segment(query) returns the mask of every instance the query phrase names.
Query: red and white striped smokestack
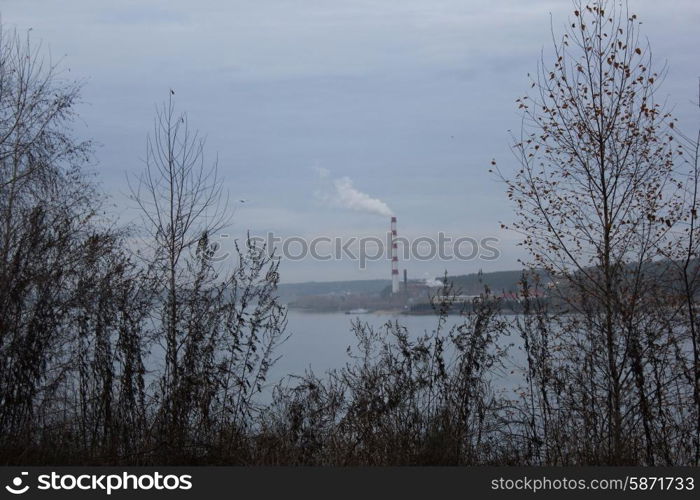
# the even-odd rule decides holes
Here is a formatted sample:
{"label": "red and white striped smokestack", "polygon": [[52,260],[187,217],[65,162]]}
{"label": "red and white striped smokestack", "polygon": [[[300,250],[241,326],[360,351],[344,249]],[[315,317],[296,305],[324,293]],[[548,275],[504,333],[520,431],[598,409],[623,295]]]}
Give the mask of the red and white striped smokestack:
{"label": "red and white striped smokestack", "polygon": [[397,243],[397,235],[396,224],[397,220],[395,216],[391,216],[391,259],[392,281],[392,293],[395,294],[399,292],[399,275],[398,266]]}

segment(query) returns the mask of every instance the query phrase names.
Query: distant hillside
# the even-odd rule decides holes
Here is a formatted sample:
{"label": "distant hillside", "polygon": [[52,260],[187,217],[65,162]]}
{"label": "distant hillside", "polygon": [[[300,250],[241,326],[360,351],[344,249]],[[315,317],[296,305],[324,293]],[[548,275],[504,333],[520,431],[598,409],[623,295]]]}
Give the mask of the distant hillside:
{"label": "distant hillside", "polygon": [[[292,283],[279,285],[278,293],[283,302],[290,302],[303,297],[338,294],[367,295],[386,295],[390,289],[390,280],[384,279],[377,279],[373,280],[364,280]],[[462,293],[470,295],[476,295],[483,292],[484,285],[488,285],[493,292],[513,292],[517,291],[522,271],[514,270],[479,274],[475,273],[465,275],[447,276]],[[435,278],[442,281],[443,276]],[[540,272],[543,277],[546,273]],[[542,281],[548,281],[544,277]]]}
{"label": "distant hillside", "polygon": [[303,297],[315,295],[338,294],[360,294],[367,295],[378,294],[385,288],[390,285],[390,280],[381,279],[371,280],[337,281],[327,282],[311,282],[280,284],[278,288],[279,295],[283,302],[288,302]]}
{"label": "distant hillside", "polygon": [[[391,291],[391,282],[387,279],[376,279],[374,280],[364,280],[292,283],[279,285],[279,296],[283,302],[299,308],[313,310],[349,310],[354,308],[379,309],[384,308],[389,309],[394,306]],[[448,276],[447,278],[454,286],[456,292],[466,295],[478,295],[484,291],[484,286],[488,286],[494,295],[509,294],[518,294],[520,287],[519,283],[522,277],[522,270],[512,270],[495,272]],[[650,275],[658,275],[660,279],[665,276],[669,262],[654,262],[645,265]],[[543,270],[537,270],[542,288],[551,281],[549,274]],[[667,278],[669,286],[681,287],[677,274],[671,273]],[[696,260],[690,264],[690,273],[696,273],[700,260]],[[421,285],[421,280],[409,280],[409,287],[413,290],[413,285]],[[445,276],[437,276],[435,280],[442,281]]]}
{"label": "distant hillside", "polygon": [[[515,270],[479,274],[475,273],[466,275],[448,276],[448,280],[452,282],[463,294],[474,295],[483,291],[484,285],[488,285],[492,292],[516,292],[523,272]],[[669,286],[683,288],[677,271],[683,266],[683,262],[661,261],[655,261],[643,264],[643,268],[649,276],[655,276],[666,281]],[[551,281],[550,275],[543,270],[537,270],[541,283],[544,284]],[[697,273],[700,259],[695,259],[689,263],[689,271],[690,275]],[[435,279],[442,281],[443,275]],[[637,272],[632,267],[629,272]],[[593,268],[588,268],[593,272]]]}
{"label": "distant hillside", "polygon": [[[448,276],[448,281],[452,282],[456,288],[466,295],[476,295],[483,292],[485,284],[495,293],[502,292],[517,292],[522,275],[522,270],[515,270],[513,271],[505,271],[486,273],[481,274],[475,273],[466,275]],[[542,283],[549,281],[547,274],[543,271],[536,271],[540,276]],[[435,279],[442,281],[445,276],[440,276]]]}

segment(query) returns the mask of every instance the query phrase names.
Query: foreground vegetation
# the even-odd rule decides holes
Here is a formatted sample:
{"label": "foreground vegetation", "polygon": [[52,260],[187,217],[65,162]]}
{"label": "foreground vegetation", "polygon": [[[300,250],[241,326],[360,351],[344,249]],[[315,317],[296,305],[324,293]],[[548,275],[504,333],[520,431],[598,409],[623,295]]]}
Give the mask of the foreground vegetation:
{"label": "foreground vegetation", "polygon": [[[518,100],[525,115],[523,132],[513,146],[521,166],[514,174],[500,173],[517,211],[513,225],[532,255],[531,269],[544,269],[552,281],[544,300],[537,272],[523,272],[518,316],[509,315],[488,289],[463,311],[456,326],[445,327],[451,296],[458,292],[448,284],[434,300],[436,329],[421,336],[394,322],[377,329],[361,322],[352,324],[358,341],[346,366],[322,375],[311,373],[283,380],[265,405],[258,398],[285,334],[286,316],[277,296],[280,263],[264,248],[247,241],[237,247],[233,266],[226,267],[210,237],[230,220],[216,165],[206,163],[204,143],[170,99],[158,110],[142,175],[131,180],[132,201],[143,214],[139,230],[120,229],[103,214],[103,196],[85,173],[93,149],[71,133],[80,86],[63,80],[28,41],[5,31],[0,36],[0,462],[7,464],[520,464],[549,465],[594,464],[698,465],[700,461],[700,351],[696,305],[698,278],[697,192],[698,142],[678,133],[675,120],[653,100],[660,75],[652,71],[649,49],[639,44],[636,17],[610,1],[576,6],[570,28],[555,46],[555,63],[531,82],[536,95]],[[518,392],[496,391],[494,381],[504,374],[521,378]]]}

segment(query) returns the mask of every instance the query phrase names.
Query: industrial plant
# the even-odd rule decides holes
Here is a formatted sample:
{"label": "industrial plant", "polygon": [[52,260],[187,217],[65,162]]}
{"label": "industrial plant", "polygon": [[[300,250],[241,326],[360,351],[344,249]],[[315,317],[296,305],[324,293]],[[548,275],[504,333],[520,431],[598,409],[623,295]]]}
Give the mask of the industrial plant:
{"label": "industrial plant", "polygon": [[404,262],[401,270],[399,264],[399,241],[397,227],[397,216],[390,216],[387,279],[344,281],[319,283],[315,282],[288,284],[282,284],[279,288],[281,299],[292,308],[312,312],[343,312],[349,314],[361,314],[382,312],[404,314],[432,314],[435,299],[448,300],[455,311],[470,305],[474,299],[480,296],[488,285],[492,297],[497,297],[507,303],[516,303],[519,299],[518,293],[521,276],[518,271],[508,271],[489,273],[475,273],[448,277],[448,281],[454,286],[449,297],[442,297],[445,291],[445,276],[410,278],[409,262]]}

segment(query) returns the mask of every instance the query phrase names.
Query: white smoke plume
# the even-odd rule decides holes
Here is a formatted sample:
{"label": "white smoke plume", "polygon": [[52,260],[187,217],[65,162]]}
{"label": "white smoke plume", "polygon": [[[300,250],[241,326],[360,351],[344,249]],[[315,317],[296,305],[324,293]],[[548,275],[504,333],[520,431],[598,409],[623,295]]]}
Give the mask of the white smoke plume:
{"label": "white smoke plume", "polygon": [[443,287],[444,283],[434,278],[426,278],[424,283],[426,287],[435,288]]}
{"label": "white smoke plume", "polygon": [[331,197],[331,201],[342,207],[357,211],[369,213],[384,216],[391,216],[392,212],[386,203],[365,193],[359,191],[354,187],[351,179],[347,177],[343,177],[333,181],[336,195]]}
{"label": "white smoke plume", "polygon": [[358,190],[354,186],[352,180],[348,177],[332,179],[330,170],[320,167],[314,167],[322,183],[322,189],[315,192],[315,196],[322,202],[326,204],[362,212],[384,216],[391,216],[392,212],[386,203],[380,200]]}

